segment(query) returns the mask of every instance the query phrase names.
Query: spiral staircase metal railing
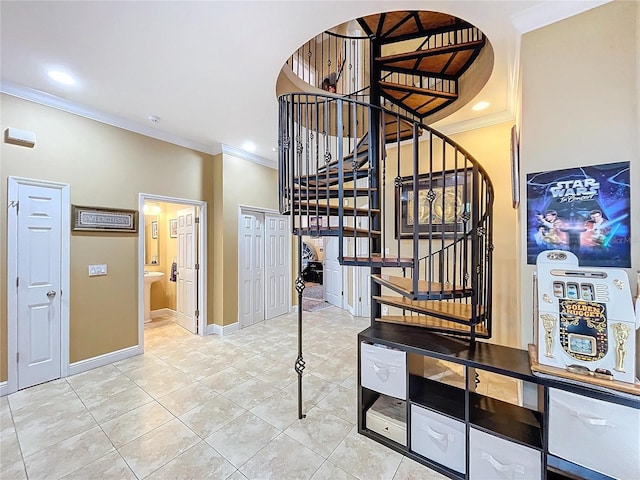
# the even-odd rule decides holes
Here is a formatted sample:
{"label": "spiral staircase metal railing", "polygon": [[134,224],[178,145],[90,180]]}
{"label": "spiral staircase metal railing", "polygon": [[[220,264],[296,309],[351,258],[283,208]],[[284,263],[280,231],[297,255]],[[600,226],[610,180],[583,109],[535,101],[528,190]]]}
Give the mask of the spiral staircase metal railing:
{"label": "spiral staircase metal railing", "polygon": [[[338,260],[342,265],[371,267],[371,321],[404,324],[470,340],[491,337],[492,210],[494,190],[486,171],[465,149],[421,120],[455,102],[459,91],[458,77],[469,67],[486,41],[478,29],[447,15],[430,12],[395,12],[358,19],[370,44],[365,45],[362,38],[340,36],[327,32],[303,47],[290,58],[288,67],[300,69],[311,88],[329,76],[336,65],[336,95],[312,88],[305,92],[279,96],[279,212],[292,216],[292,230],[302,251],[302,236],[336,236],[339,240]],[[302,351],[302,302],[304,283],[300,274],[295,282],[298,298],[298,354],[295,366],[298,377],[298,417],[302,418],[302,376],[305,366]],[[302,257],[298,260],[298,272],[302,270]],[[328,57],[314,58],[329,51]],[[369,77],[368,85],[360,80]]]}

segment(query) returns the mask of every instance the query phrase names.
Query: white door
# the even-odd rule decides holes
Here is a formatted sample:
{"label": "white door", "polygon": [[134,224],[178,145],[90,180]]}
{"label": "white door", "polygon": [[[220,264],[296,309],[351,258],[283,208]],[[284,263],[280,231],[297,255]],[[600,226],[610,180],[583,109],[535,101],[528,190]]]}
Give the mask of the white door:
{"label": "white door", "polygon": [[338,307],[343,308],[342,298],[343,284],[342,266],[338,263],[339,241],[338,237],[324,237],[324,264],[323,281],[325,289],[325,301]]}
{"label": "white door", "polygon": [[55,188],[21,184],[18,191],[19,206],[18,211],[17,234],[18,257],[17,268],[18,277],[17,306],[18,390],[61,377],[61,371],[61,210],[62,206],[61,191]]}
{"label": "white door", "polygon": [[[342,266],[343,276],[344,293],[343,298],[343,308],[353,315],[356,315],[357,301],[357,283],[358,267],[348,266]],[[354,238],[344,238],[344,256],[357,257]]]}
{"label": "white door", "polygon": [[265,231],[266,241],[265,248],[266,302],[265,319],[270,319],[288,312],[288,284],[290,259],[289,247],[290,241],[288,217],[267,215],[265,219]]}
{"label": "white door", "polygon": [[197,293],[196,285],[197,275],[196,267],[197,235],[196,208],[193,206],[179,210],[177,214],[178,232],[177,282],[176,302],[177,306],[177,318],[178,324],[193,333],[197,333],[197,319],[195,314],[197,303],[196,297]]}
{"label": "white door", "polygon": [[[371,267],[358,267],[356,296],[358,297],[358,302],[356,306],[356,315],[366,317],[370,316],[371,308],[371,281],[370,277],[371,271]],[[369,255],[369,238],[359,238],[357,241],[357,255],[365,257]],[[359,222],[359,226],[364,229],[368,224],[368,219],[364,218]]]}
{"label": "white door", "polygon": [[358,267],[358,297],[359,304],[357,306],[356,315],[365,317],[369,317],[371,313],[371,279],[370,275],[371,271],[371,267]]}
{"label": "white door", "polygon": [[239,221],[239,258],[240,270],[239,274],[240,286],[240,317],[241,327],[246,327],[260,321],[264,320],[264,236],[263,213],[242,211]]}

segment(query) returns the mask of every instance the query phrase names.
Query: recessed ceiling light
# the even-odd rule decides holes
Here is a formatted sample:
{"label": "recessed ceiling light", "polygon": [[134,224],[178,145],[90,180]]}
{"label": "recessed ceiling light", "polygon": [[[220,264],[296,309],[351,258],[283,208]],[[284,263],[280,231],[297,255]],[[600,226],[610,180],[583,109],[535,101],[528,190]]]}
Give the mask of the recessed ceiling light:
{"label": "recessed ceiling light", "polygon": [[477,103],[472,107],[472,110],[476,111],[480,111],[485,109],[489,107],[490,106],[490,102],[486,101],[481,101]]}
{"label": "recessed ceiling light", "polygon": [[76,83],[75,79],[68,74],[64,72],[57,70],[53,70],[48,72],[48,76],[52,79],[60,83],[67,85],[72,85]]}
{"label": "recessed ceiling light", "polygon": [[253,142],[249,141],[245,141],[242,146],[243,149],[251,153],[254,153],[256,150],[256,146]]}

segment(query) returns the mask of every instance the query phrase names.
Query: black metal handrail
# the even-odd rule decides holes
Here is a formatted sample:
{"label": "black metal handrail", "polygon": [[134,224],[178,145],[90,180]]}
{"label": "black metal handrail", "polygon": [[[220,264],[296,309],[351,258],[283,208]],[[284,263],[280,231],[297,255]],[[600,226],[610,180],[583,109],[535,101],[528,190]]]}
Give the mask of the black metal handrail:
{"label": "black metal handrail", "polygon": [[[313,87],[324,89],[340,95],[359,95],[371,89],[369,74],[371,67],[371,37],[344,35],[329,31],[325,31],[308,41],[300,47],[288,58],[286,63],[296,76]],[[382,67],[379,81],[387,81],[400,86],[411,86],[448,94],[456,94],[458,87],[457,80],[443,76],[421,74],[415,71],[396,68],[392,70]],[[420,38],[409,40],[408,48],[417,54],[476,41],[481,41],[485,38],[479,28],[467,26],[435,33],[425,36],[421,32]],[[391,100],[389,107],[393,109]]]}
{"label": "black metal handrail", "polygon": [[[353,95],[367,90],[369,86],[368,72],[370,39],[366,37],[343,35],[332,32],[325,31],[298,48],[289,58],[286,63],[292,70],[294,74],[311,86],[342,95]],[[333,90],[328,89],[333,86]]]}
{"label": "black metal handrail", "polygon": [[[447,300],[470,304],[474,323],[485,322],[491,309],[491,279],[493,187],[485,169],[460,145],[434,129],[410,118],[358,100],[321,94],[291,93],[280,97],[279,165],[280,179],[280,212],[293,214],[293,233],[300,235],[331,235],[353,239],[351,251],[344,251],[340,241],[340,260],[345,264],[400,268],[409,266],[413,268],[413,292],[419,292],[418,281],[427,281],[430,290],[421,298],[444,298],[447,290]],[[397,157],[394,161],[387,158],[387,147],[391,145],[397,146]]]}

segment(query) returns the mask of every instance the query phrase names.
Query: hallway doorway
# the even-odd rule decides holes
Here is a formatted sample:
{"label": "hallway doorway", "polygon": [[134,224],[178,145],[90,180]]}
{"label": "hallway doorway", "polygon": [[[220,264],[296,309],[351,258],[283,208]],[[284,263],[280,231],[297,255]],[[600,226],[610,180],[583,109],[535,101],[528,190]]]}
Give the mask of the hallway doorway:
{"label": "hallway doorway", "polygon": [[140,342],[143,343],[145,326],[151,326],[154,320],[165,322],[167,317],[192,334],[206,335],[206,202],[140,193],[139,198],[140,207],[139,264],[139,324]]}

